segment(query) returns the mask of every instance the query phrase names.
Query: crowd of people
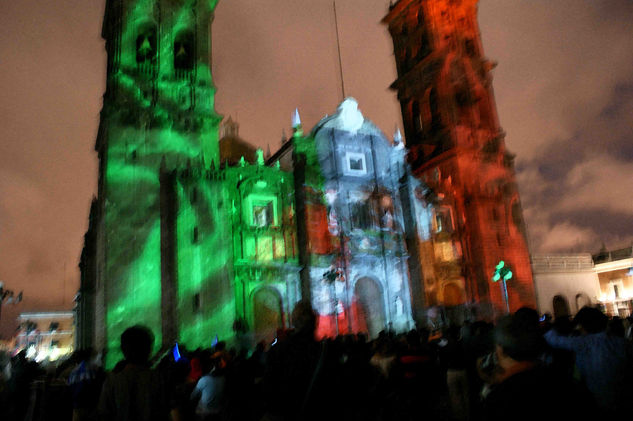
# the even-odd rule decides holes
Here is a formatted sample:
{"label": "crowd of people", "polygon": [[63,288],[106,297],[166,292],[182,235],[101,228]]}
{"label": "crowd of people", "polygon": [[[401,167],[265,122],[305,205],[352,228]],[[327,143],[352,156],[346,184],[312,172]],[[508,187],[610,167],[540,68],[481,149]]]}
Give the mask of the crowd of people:
{"label": "crowd of people", "polygon": [[195,420],[229,421],[342,420],[464,420],[607,419],[613,417],[630,417],[633,412],[633,351],[631,339],[631,319],[608,318],[597,309],[589,307],[582,308],[574,319],[543,320],[535,310],[523,308],[498,320],[495,325],[482,321],[450,326],[438,334],[421,328],[400,334],[385,331],[371,341],[363,334],[346,335],[320,341],[315,339],[316,317],[309,303],[299,302],[292,315],[293,330],[280,333],[273,346],[260,343],[251,351],[228,348],[221,340],[211,349],[187,350],[182,344],[152,358],[153,336],[147,328],[137,325],[129,328],[121,335],[121,347],[124,357],[110,372],[104,372],[93,352],[79,351],[52,372],[46,372],[20,354],[5,362],[0,389],[0,419],[13,421],[60,420],[180,421]]}

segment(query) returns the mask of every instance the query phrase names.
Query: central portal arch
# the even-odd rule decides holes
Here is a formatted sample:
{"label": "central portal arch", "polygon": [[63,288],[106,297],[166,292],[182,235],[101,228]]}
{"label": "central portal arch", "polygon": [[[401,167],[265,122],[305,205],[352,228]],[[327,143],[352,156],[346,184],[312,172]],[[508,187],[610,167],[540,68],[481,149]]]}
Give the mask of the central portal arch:
{"label": "central portal arch", "polygon": [[354,290],[354,297],[358,307],[358,311],[359,325],[366,325],[370,337],[376,337],[378,333],[386,328],[386,322],[382,287],[374,280],[367,277],[362,277],[356,282]]}
{"label": "central portal arch", "polygon": [[253,310],[255,342],[265,341],[269,345],[276,336],[278,329],[283,327],[282,310],[282,303],[280,295],[276,290],[272,288],[265,287],[256,291],[253,297]]}

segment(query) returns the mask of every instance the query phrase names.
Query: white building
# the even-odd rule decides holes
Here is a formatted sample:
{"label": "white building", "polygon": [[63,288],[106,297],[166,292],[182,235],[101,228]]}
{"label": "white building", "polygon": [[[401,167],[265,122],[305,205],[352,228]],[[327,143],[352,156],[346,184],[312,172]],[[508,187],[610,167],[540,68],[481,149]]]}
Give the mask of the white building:
{"label": "white building", "polygon": [[74,313],[70,311],[43,311],[39,312],[23,312],[18,316],[19,330],[16,342],[16,346],[19,350],[23,349],[27,351],[27,357],[32,358],[38,361],[47,360],[53,361],[61,357],[69,354],[73,351],[74,337]]}
{"label": "white building", "polygon": [[599,301],[604,307],[605,313],[611,316],[627,317],[633,313],[633,246],[623,248],[610,251],[604,250],[593,256],[595,267],[599,282],[600,292]]}
{"label": "white building", "polygon": [[590,253],[562,255],[557,254],[545,255],[531,255],[532,266],[537,302],[537,309],[541,314],[548,313],[555,316],[574,316],[583,306],[598,304],[600,299],[600,284],[591,254]]}

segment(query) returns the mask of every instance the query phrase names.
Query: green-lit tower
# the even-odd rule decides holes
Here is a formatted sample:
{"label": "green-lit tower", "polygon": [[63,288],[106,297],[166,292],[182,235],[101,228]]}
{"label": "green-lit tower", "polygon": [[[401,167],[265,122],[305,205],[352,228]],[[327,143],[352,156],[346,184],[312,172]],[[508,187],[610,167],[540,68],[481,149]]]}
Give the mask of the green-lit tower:
{"label": "green-lit tower", "polygon": [[[95,347],[107,350],[108,366],[119,358],[118,343],[121,331],[133,323],[144,323],[156,334],[156,346],[167,345],[180,338],[197,347],[195,330],[214,322],[204,314],[204,300],[223,300],[222,304],[234,312],[233,292],[229,281],[231,246],[223,212],[224,194],[220,175],[214,169],[218,163],[218,126],[220,118],[214,111],[214,90],[211,72],[211,36],[210,25],[217,0],[107,0],[102,35],[106,42],[107,58],[107,80],[96,147],[99,158],[99,180],[97,204],[92,228],[95,232]],[[213,325],[212,329],[222,335],[230,331],[231,320]]]}

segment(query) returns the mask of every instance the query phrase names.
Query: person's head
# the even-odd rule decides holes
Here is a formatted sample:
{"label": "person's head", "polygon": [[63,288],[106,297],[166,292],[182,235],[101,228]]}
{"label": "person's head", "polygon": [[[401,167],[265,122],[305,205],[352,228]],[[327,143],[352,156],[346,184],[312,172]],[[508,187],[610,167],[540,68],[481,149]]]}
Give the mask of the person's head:
{"label": "person's head", "polygon": [[217,352],[221,352],[225,350],[226,348],[226,342],[224,341],[220,341],[215,345],[214,350]]}
{"label": "person's head", "polygon": [[624,338],[625,336],[625,327],[622,319],[616,316],[611,319],[608,323],[607,328],[607,333],[612,336],[616,336]]}
{"label": "person's head", "polygon": [[538,328],[540,324],[540,320],[539,314],[535,309],[528,307],[521,307],[515,312],[515,316],[522,321],[522,323],[535,328]]}
{"label": "person's head", "polygon": [[604,332],[607,326],[608,318],[601,311],[595,308],[586,306],[581,309],[576,315],[574,319],[575,324],[578,324],[586,333],[590,334]]}
{"label": "person's head", "polygon": [[537,327],[533,326],[532,323],[528,322],[520,315],[509,315],[500,319],[494,331],[494,337],[497,348],[497,352],[500,362],[505,359],[510,364],[513,362],[536,361],[541,354],[544,348],[544,341]]}
{"label": "person's head", "polygon": [[216,358],[214,358],[212,352],[202,352],[199,358],[200,368],[203,375],[211,372],[215,368],[216,364]]}
{"label": "person's head", "polygon": [[296,304],[294,309],[292,313],[292,322],[294,327],[297,332],[314,332],[316,328],[316,315],[314,311],[310,302],[306,300],[302,300]]}
{"label": "person's head", "polygon": [[151,331],[147,327],[140,325],[135,325],[125,330],[121,336],[121,349],[127,362],[141,365],[147,363],[151,353],[154,341],[154,337]]}

